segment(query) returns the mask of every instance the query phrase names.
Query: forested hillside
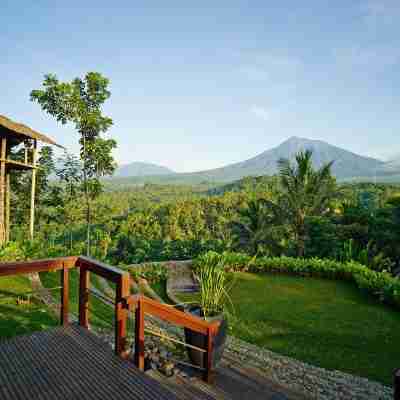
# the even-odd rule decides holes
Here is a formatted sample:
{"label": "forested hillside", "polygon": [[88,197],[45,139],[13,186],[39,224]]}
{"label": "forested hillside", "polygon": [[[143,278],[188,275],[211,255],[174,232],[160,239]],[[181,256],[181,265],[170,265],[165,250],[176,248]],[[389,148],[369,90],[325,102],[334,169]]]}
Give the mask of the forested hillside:
{"label": "forested hillside", "polygon": [[[247,178],[232,184],[211,188],[206,185],[195,186],[145,185],[123,190],[103,191],[91,200],[91,255],[114,264],[127,264],[145,261],[192,258],[207,250],[232,250],[261,255],[295,255],[297,243],[295,228],[291,225],[289,205],[283,205],[280,177],[270,178]],[[400,238],[400,186],[365,183],[339,185],[328,203],[329,207],[317,215],[309,215],[305,221],[304,257],[326,257],[338,259],[355,259],[378,270],[386,269],[394,271],[399,265],[400,255],[397,244]],[[12,242],[0,252],[2,259],[26,258],[85,253],[85,206],[82,200],[82,181],[72,179],[76,173],[75,169],[57,171],[58,181],[48,181],[48,174],[54,174],[51,149],[43,147],[39,161],[42,167],[39,177],[39,190],[37,196],[37,221],[34,242],[25,241],[28,212],[28,185],[23,173],[15,177],[13,184],[14,195],[12,201],[15,211],[12,216]]]}

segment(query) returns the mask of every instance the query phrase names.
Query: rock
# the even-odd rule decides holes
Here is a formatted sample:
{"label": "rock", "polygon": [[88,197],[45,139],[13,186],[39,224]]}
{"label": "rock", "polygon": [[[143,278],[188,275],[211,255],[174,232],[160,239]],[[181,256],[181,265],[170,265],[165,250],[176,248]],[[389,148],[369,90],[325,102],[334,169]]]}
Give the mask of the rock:
{"label": "rock", "polygon": [[164,349],[163,348],[160,352],[160,357],[164,359],[167,359],[168,357],[168,352]]}
{"label": "rock", "polygon": [[158,370],[158,364],[153,362],[150,362],[150,368],[153,370]]}
{"label": "rock", "polygon": [[151,362],[156,363],[160,363],[160,358],[159,354],[154,353],[152,354],[151,354],[149,358]]}
{"label": "rock", "polygon": [[161,372],[168,377],[170,377],[174,375],[175,364],[174,363],[170,361],[163,362],[159,369],[160,371]]}

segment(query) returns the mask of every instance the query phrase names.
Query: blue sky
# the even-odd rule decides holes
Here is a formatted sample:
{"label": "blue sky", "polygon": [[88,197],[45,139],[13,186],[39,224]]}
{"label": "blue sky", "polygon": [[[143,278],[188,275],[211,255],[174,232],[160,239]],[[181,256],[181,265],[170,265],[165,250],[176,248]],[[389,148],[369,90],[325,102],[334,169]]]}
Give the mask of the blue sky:
{"label": "blue sky", "polygon": [[155,162],[178,171],[191,171],[217,167],[254,156],[294,135],[324,140],[361,154],[387,158],[400,152],[400,0],[382,0],[242,1],[229,0],[209,1],[88,1],[2,0],[0,8],[1,78],[0,113],[22,122],[53,137],[73,152],[77,151],[77,135],[71,126],[62,127],[41,111],[38,105],[29,101],[29,91],[40,86],[45,73],[56,73],[61,80],[70,80],[89,71],[99,71],[110,79],[112,95],[103,111],[115,120],[110,133],[119,143],[115,156],[120,163],[135,161]]}

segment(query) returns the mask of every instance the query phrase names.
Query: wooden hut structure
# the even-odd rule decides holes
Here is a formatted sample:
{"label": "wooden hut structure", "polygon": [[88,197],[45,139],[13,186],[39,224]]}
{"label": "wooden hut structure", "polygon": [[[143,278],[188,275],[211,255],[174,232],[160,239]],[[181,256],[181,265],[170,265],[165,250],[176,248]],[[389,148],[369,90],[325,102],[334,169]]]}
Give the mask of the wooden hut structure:
{"label": "wooden hut structure", "polygon": [[[33,130],[27,126],[13,121],[0,114],[0,246],[9,240],[10,224],[10,175],[13,170],[32,170],[31,196],[30,213],[30,224],[29,228],[30,236],[33,239],[34,225],[35,197],[36,184],[37,158],[37,145],[38,141],[48,144],[62,147],[50,138],[40,133]],[[11,149],[21,144],[24,144],[25,150],[24,161],[10,159]]]}

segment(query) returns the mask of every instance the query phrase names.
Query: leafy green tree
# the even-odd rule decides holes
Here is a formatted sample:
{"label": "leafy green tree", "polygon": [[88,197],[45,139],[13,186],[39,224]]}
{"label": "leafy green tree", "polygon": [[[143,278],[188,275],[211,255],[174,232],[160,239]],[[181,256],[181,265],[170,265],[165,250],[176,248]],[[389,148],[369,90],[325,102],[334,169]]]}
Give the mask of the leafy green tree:
{"label": "leafy green tree", "polygon": [[280,254],[282,251],[282,241],[285,236],[282,227],[283,216],[279,207],[270,200],[262,199],[250,199],[246,207],[239,210],[237,220],[232,221],[231,225],[236,239],[236,244],[238,249],[247,251],[251,254]]}
{"label": "leafy green tree", "polygon": [[331,169],[333,162],[327,163],[317,170],[314,169],[312,163],[312,150],[307,150],[298,153],[295,157],[296,162],[294,166],[288,159],[280,159],[278,163],[281,188],[282,188],[282,193],[279,204],[286,209],[289,224],[293,232],[297,250],[297,255],[302,258],[305,253],[305,246],[307,234],[306,229],[306,218],[312,216],[320,216],[328,212],[331,201],[337,194],[336,182],[331,173]]}
{"label": "leafy green tree", "polygon": [[37,102],[43,110],[63,124],[72,123],[80,136],[79,141],[81,147],[80,154],[83,165],[83,174],[84,194],[86,205],[86,253],[90,255],[91,206],[91,199],[101,192],[101,185],[99,177],[112,173],[115,168],[111,151],[116,145],[115,141],[102,139],[101,134],[106,132],[112,124],[111,118],[103,115],[102,108],[103,104],[110,96],[110,91],[108,90],[109,80],[96,72],[89,72],[82,78],[76,78],[70,82],[60,82],[56,76],[52,74],[45,75],[42,89],[31,91],[31,100]]}
{"label": "leafy green tree", "polygon": [[63,156],[58,160],[60,166],[56,169],[56,174],[65,192],[67,200],[75,200],[79,194],[80,188],[82,184],[82,177],[81,164],[79,160],[75,155],[65,152]]}

